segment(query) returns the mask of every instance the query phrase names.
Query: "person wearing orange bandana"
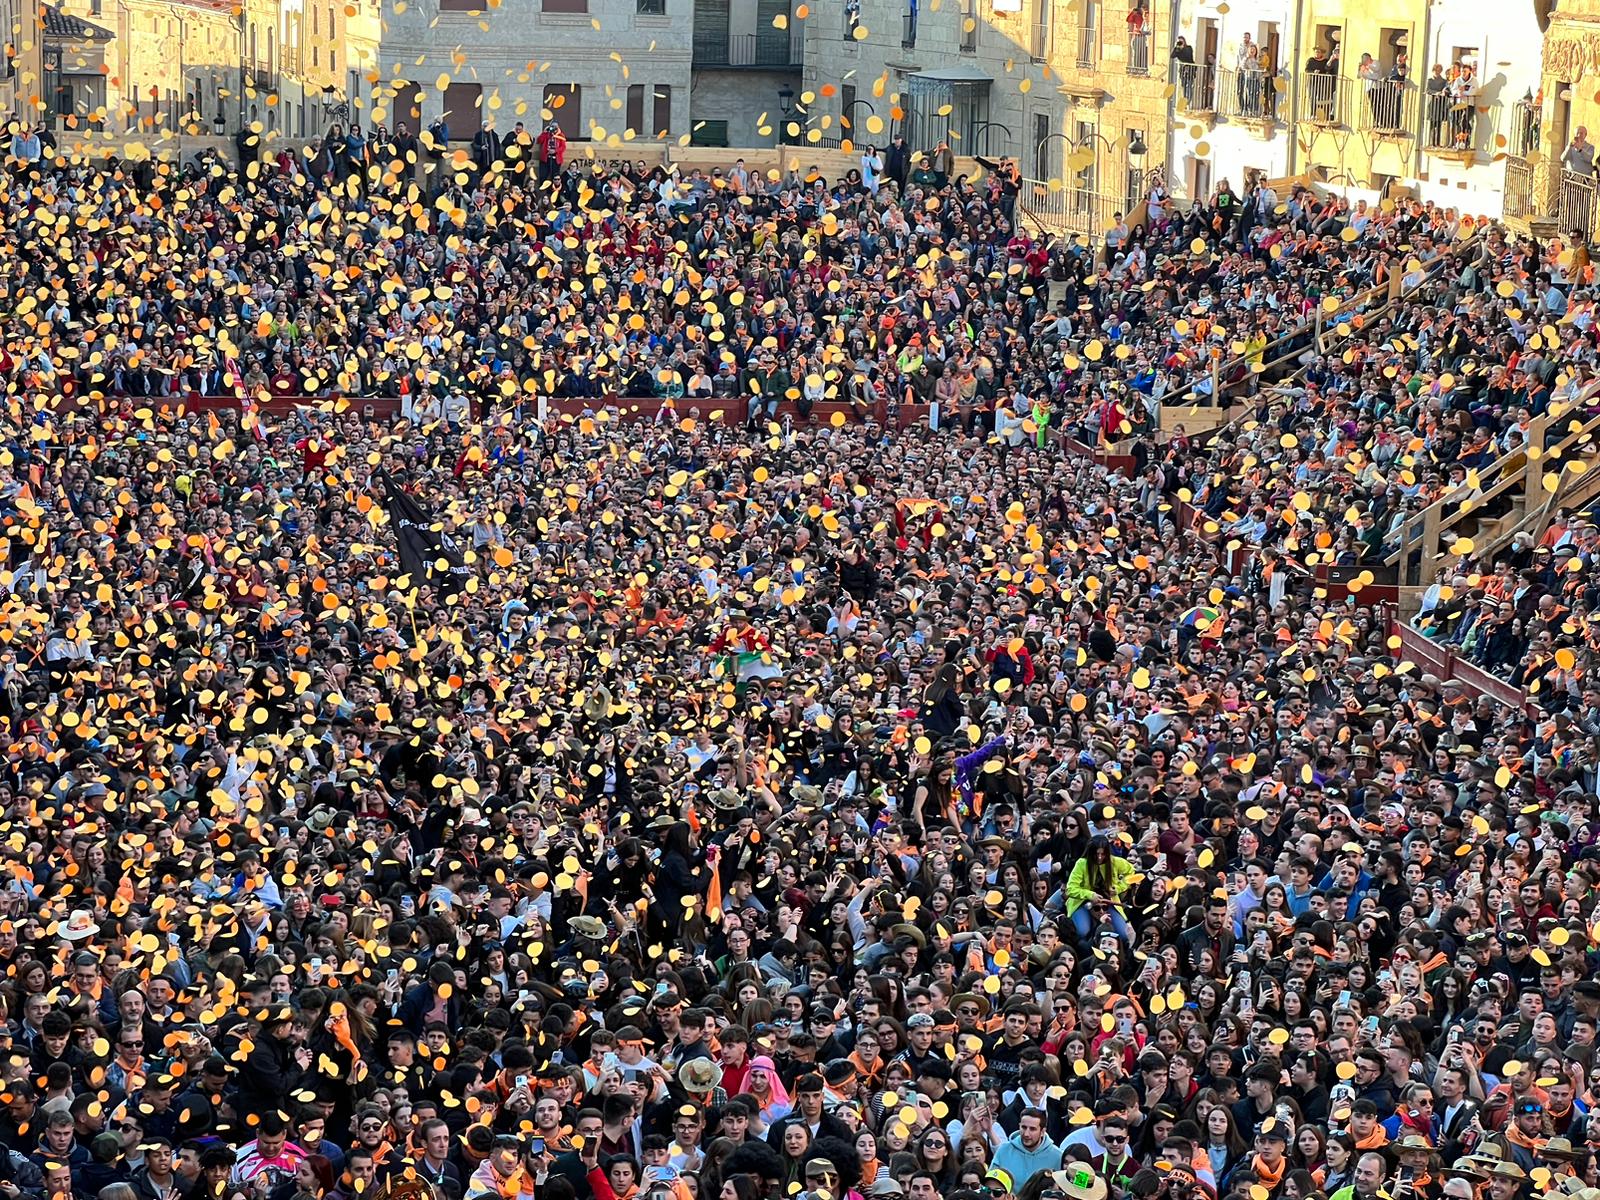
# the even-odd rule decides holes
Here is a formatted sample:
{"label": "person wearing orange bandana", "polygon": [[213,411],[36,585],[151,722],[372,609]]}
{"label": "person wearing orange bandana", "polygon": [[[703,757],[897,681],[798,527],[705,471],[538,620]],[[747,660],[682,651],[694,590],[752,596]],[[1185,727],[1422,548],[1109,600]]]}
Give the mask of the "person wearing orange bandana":
{"label": "person wearing orange bandana", "polygon": [[1364,1151],[1379,1150],[1388,1145],[1390,1140],[1387,1132],[1378,1118],[1377,1105],[1371,1100],[1363,1098],[1354,1102],[1351,1107],[1350,1130],[1356,1149]]}
{"label": "person wearing orange bandana", "polygon": [[[491,1153],[473,1173],[466,1187],[465,1200],[533,1200],[536,1184],[534,1177],[526,1168],[522,1160],[521,1144],[516,1138],[502,1135],[496,1138]],[[595,1195],[603,1200],[610,1200],[596,1189]]]}
{"label": "person wearing orange bandana", "polygon": [[1241,1157],[1235,1166],[1219,1183],[1219,1191],[1225,1191],[1242,1183],[1255,1195],[1254,1187],[1258,1185],[1274,1198],[1279,1196],[1290,1165],[1286,1155],[1288,1132],[1287,1124],[1270,1117],[1262,1126],[1255,1139],[1254,1153]]}
{"label": "person wearing orange bandana", "polygon": [[1509,1153],[1508,1157],[1529,1172],[1538,1162],[1547,1139],[1545,1135],[1545,1106],[1539,1098],[1528,1096],[1513,1102],[1510,1118],[1502,1131]]}

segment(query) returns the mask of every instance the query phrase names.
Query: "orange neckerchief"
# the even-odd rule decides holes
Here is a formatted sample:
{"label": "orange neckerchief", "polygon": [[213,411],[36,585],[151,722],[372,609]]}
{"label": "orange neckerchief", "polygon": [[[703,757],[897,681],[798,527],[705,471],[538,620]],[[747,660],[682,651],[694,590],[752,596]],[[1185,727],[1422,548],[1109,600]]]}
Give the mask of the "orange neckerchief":
{"label": "orange neckerchief", "polygon": [[1508,1121],[1503,1131],[1506,1138],[1511,1143],[1537,1152],[1541,1150],[1545,1144],[1547,1139],[1540,1137],[1529,1137],[1521,1133],[1513,1121]]}
{"label": "orange neckerchief", "polygon": [[1389,1140],[1382,1124],[1375,1124],[1372,1133],[1365,1138],[1355,1141],[1356,1148],[1362,1150],[1371,1150],[1380,1148],[1388,1144]]}
{"label": "orange neckerchief", "polygon": [[1275,1170],[1266,1165],[1259,1154],[1252,1155],[1251,1168],[1259,1182],[1265,1186],[1269,1192],[1274,1191],[1281,1185],[1288,1168],[1288,1157],[1282,1159]]}

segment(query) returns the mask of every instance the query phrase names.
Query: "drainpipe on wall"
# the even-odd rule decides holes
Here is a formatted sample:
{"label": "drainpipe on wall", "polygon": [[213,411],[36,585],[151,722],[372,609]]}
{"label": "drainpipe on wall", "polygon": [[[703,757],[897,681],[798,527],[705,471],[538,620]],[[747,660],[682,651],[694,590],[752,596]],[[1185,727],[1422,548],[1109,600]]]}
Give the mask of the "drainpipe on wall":
{"label": "drainpipe on wall", "polygon": [[1306,56],[1301,42],[1305,0],[1293,0],[1291,12],[1291,52],[1288,65],[1289,102],[1287,108],[1289,115],[1287,173],[1292,178],[1300,173],[1299,162],[1301,155],[1298,139],[1299,108],[1302,89],[1300,85],[1302,64]]}

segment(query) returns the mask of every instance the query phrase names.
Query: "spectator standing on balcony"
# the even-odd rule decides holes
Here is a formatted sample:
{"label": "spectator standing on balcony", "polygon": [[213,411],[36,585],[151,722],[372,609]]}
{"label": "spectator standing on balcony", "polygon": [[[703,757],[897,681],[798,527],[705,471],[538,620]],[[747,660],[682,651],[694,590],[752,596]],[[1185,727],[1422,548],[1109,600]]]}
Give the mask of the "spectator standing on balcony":
{"label": "spectator standing on balcony", "polygon": [[481,177],[486,177],[501,154],[501,139],[491,120],[474,135],[472,146],[473,159]]}
{"label": "spectator standing on balcony", "polygon": [[1252,64],[1258,62],[1258,51],[1251,34],[1246,32],[1243,36],[1237,51],[1235,65],[1235,81],[1236,103],[1241,116],[1249,113],[1246,105],[1247,87],[1246,83],[1247,72],[1253,69]]}
{"label": "spectator standing on balcony", "polygon": [[1428,128],[1428,144],[1434,146],[1442,145],[1442,136],[1449,104],[1448,94],[1451,82],[1445,77],[1442,64],[1435,63],[1425,86]]}
{"label": "spectator standing on balcony", "polygon": [[1387,82],[1384,90],[1386,123],[1385,128],[1397,130],[1402,128],[1404,113],[1404,91],[1409,82],[1409,62],[1405,50],[1399,50],[1387,73]]}
{"label": "spectator standing on balcony", "polygon": [[1177,71],[1186,106],[1192,108],[1195,102],[1194,85],[1197,72],[1193,47],[1189,45],[1185,37],[1177,36],[1171,54],[1171,61],[1177,65]]}
{"label": "spectator standing on balcony", "polygon": [[1577,175],[1587,178],[1593,178],[1595,171],[1595,146],[1589,141],[1586,127],[1580,125],[1575,133],[1571,142],[1563,154],[1561,160],[1563,168]]}
{"label": "spectator standing on balcony", "polygon": [[1126,20],[1129,38],[1129,61],[1133,69],[1142,71],[1148,69],[1147,19],[1148,15],[1141,0],[1136,0],[1130,8]]}
{"label": "spectator standing on balcony", "polygon": [[1250,118],[1260,117],[1262,109],[1262,90],[1264,79],[1259,46],[1253,44],[1248,47],[1248,54],[1240,66],[1238,85],[1241,115]]}
{"label": "spectator standing on balcony", "polygon": [[1319,45],[1314,47],[1304,69],[1311,101],[1313,120],[1321,122],[1331,121],[1333,114],[1336,67],[1329,57],[1327,49]]}
{"label": "spectator standing on balcony", "polygon": [[1451,111],[1452,145],[1457,151],[1471,148],[1477,85],[1474,66],[1466,61],[1457,64],[1456,76],[1451,85]]}
{"label": "spectator standing on balcony", "polygon": [[1381,95],[1384,79],[1383,69],[1371,53],[1363,53],[1358,66],[1358,77],[1362,82],[1370,120],[1375,128],[1382,128],[1381,111]]}

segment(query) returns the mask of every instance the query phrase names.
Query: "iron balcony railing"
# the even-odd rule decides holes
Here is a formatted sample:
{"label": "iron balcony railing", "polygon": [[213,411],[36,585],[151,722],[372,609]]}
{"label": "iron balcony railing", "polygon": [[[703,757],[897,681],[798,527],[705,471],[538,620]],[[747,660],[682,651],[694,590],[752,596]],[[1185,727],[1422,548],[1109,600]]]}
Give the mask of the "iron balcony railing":
{"label": "iron balcony railing", "polygon": [[1172,66],[1175,89],[1175,100],[1179,111],[1197,114],[1216,113],[1217,71],[1214,66],[1174,62]]}
{"label": "iron balcony railing", "polygon": [[1077,67],[1087,69],[1096,65],[1099,51],[1099,34],[1098,27],[1092,23],[1079,26],[1077,46]]}
{"label": "iron balcony railing", "polygon": [[1219,70],[1217,82],[1216,112],[1227,117],[1249,120],[1272,120],[1277,116],[1278,98],[1273,75],[1261,69]]}
{"label": "iron balcony railing", "polygon": [[1509,153],[1526,157],[1539,149],[1541,133],[1541,117],[1539,104],[1530,97],[1515,102],[1511,110],[1511,125],[1507,135]]}
{"label": "iron balcony railing", "polygon": [[1588,239],[1593,236],[1596,226],[1596,208],[1597,188],[1595,177],[1563,169],[1559,176],[1557,199],[1557,215],[1561,231],[1575,233]]}
{"label": "iron balcony railing", "polygon": [[1300,119],[1306,123],[1325,126],[1347,126],[1351,119],[1351,81],[1331,73],[1307,71],[1300,76],[1301,98]]}
{"label": "iron balcony railing", "polygon": [[792,32],[788,34],[730,34],[725,44],[719,41],[710,45],[696,45],[694,52],[695,65],[704,66],[763,68],[793,68],[801,65],[803,54],[798,37]]}
{"label": "iron balcony railing", "polygon": [[1504,213],[1509,218],[1523,219],[1537,214],[1533,169],[1524,157],[1507,156],[1503,197]]}
{"label": "iron balcony railing", "polygon": [[1129,53],[1127,65],[1128,74],[1138,76],[1148,76],[1150,67],[1150,36],[1148,32],[1137,32],[1129,34]]}
{"label": "iron balcony railing", "polygon": [[1417,110],[1418,88],[1408,81],[1380,79],[1360,79],[1359,83],[1361,96],[1357,126],[1364,132],[1390,136],[1415,136],[1414,132],[1417,128]]}

